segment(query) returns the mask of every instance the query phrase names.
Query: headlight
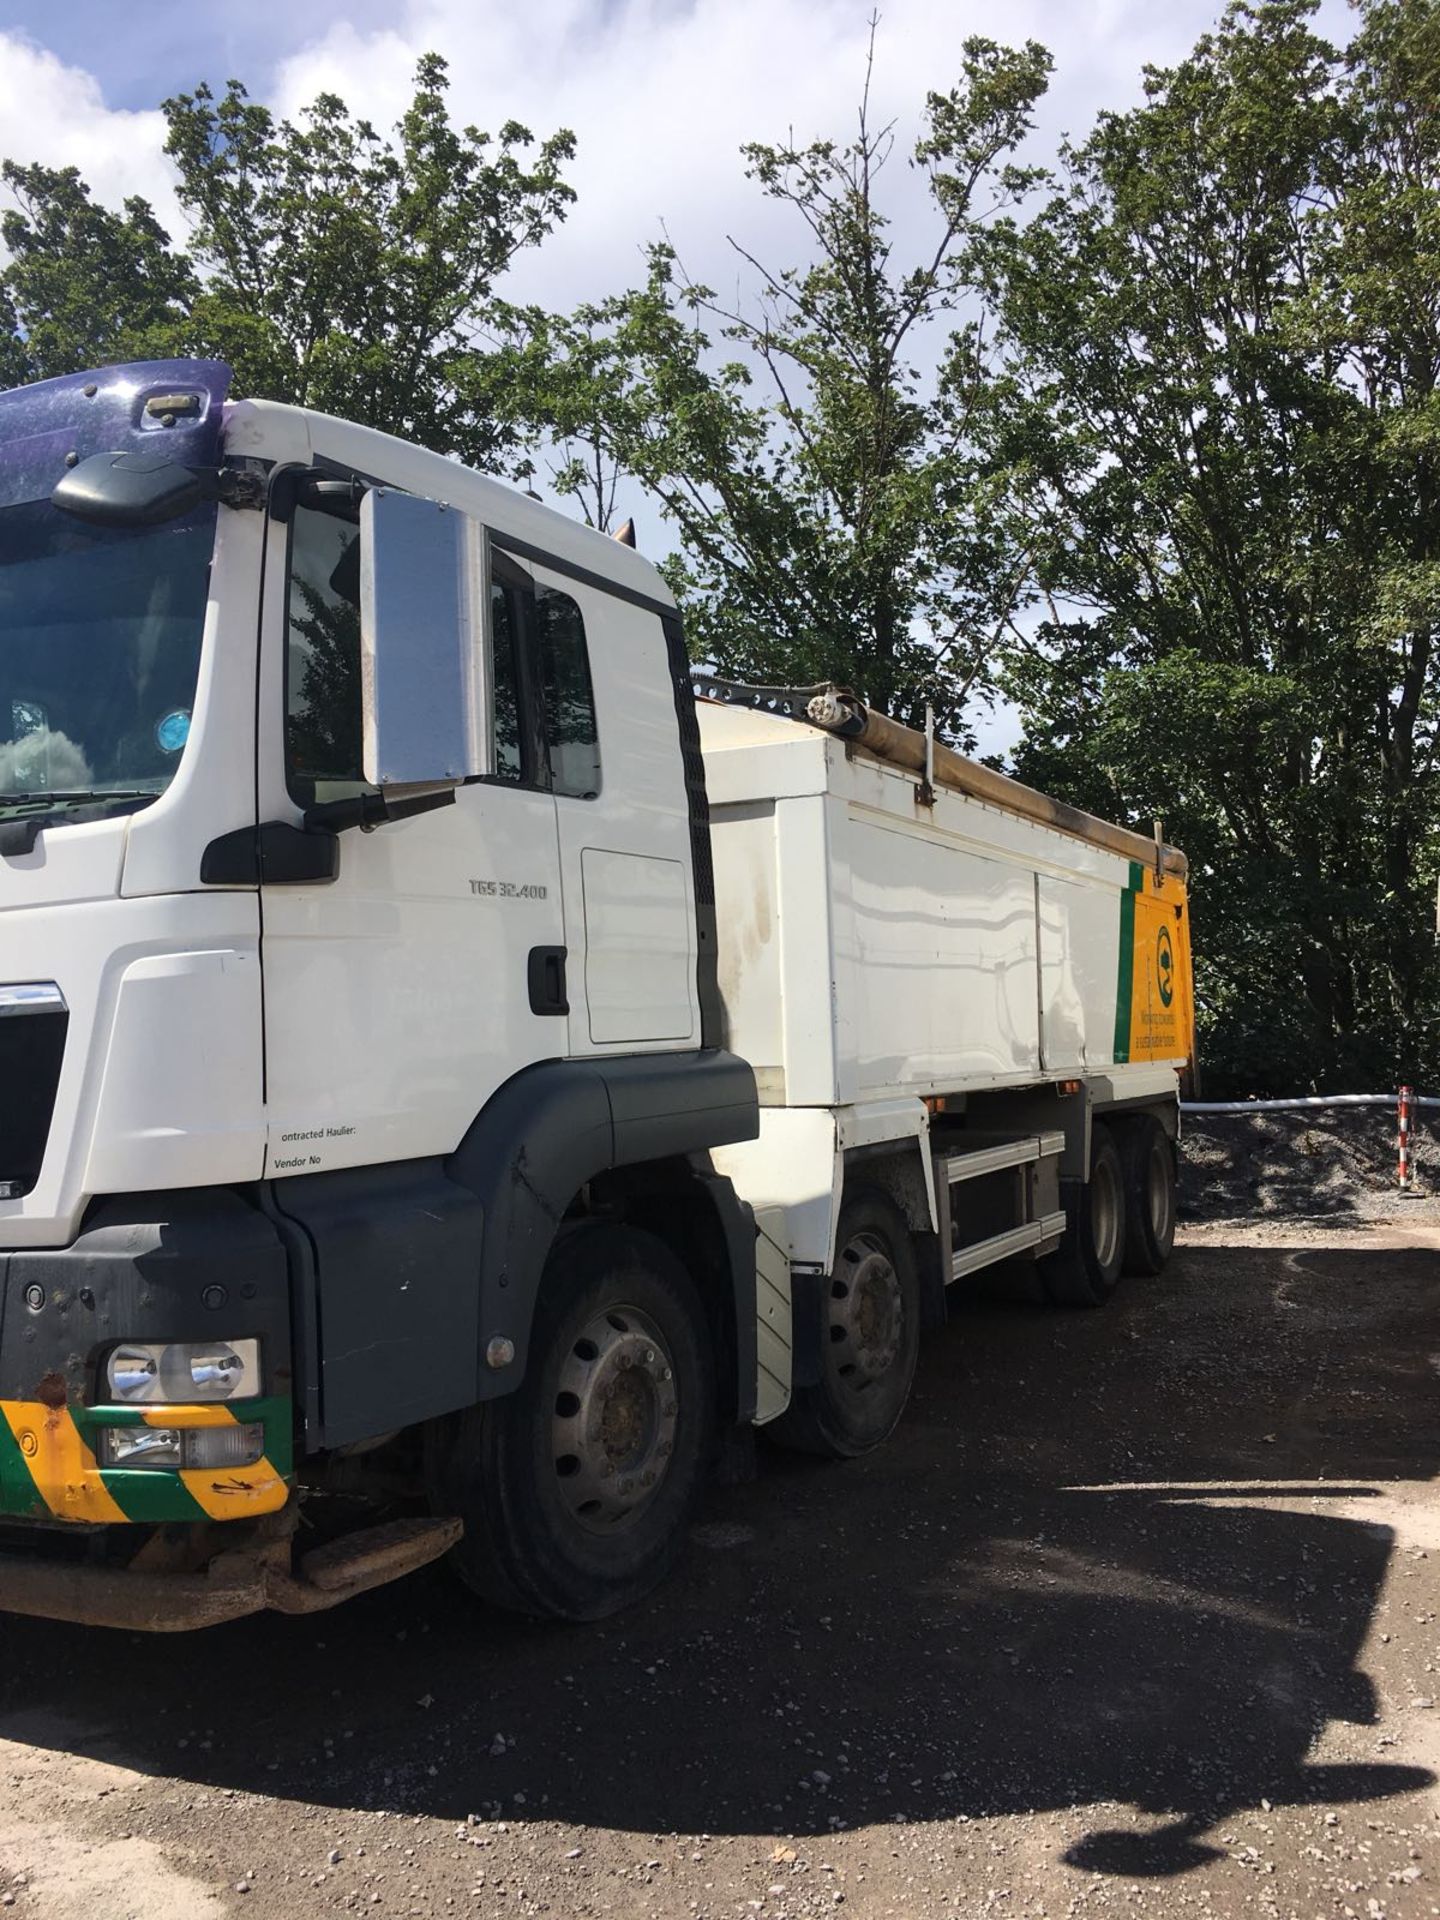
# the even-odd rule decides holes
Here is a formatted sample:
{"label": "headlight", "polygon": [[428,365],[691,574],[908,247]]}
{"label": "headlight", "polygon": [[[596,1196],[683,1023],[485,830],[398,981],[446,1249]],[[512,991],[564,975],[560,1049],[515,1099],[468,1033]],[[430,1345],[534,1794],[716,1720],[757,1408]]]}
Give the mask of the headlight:
{"label": "headlight", "polygon": [[119,1402],[149,1402],[188,1403],[198,1401],[222,1401],[260,1393],[259,1344],[254,1338],[245,1340],[166,1343],[126,1342],[112,1351],[105,1366],[110,1394]]}

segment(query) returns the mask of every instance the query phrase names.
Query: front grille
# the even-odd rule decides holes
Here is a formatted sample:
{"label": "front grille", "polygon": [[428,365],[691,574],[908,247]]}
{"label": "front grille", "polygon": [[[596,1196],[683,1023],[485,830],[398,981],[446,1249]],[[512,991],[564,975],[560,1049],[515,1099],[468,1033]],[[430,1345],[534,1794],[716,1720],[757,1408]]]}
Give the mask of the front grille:
{"label": "front grille", "polygon": [[0,1199],[14,1199],[30,1193],[39,1178],[54,1107],[64,1050],[69,1015],[58,987],[43,983],[20,986],[0,986]]}

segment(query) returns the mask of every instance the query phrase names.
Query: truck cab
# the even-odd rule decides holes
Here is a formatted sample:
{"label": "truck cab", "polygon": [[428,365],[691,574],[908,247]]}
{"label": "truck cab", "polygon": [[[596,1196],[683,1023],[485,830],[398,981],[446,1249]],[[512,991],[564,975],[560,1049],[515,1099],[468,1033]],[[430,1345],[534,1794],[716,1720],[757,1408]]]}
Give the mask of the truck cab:
{"label": "truck cab", "polygon": [[[348,423],[261,401],[229,401],[227,368],[202,361],[132,364],[0,396],[0,1046],[8,1092],[0,1128],[0,1525],[0,1606],[141,1625],[185,1625],[264,1605],[319,1606],[456,1545],[477,1585],[551,1611],[601,1612],[657,1575],[655,1512],[678,1477],[698,1482],[715,1403],[734,1420],[753,1402],[753,1224],[708,1152],[756,1130],[754,1079],[719,1043],[708,825],[688,671],[673,601],[635,553],[443,458]],[[530,1532],[575,1536],[543,1569],[504,1547],[497,1499],[472,1500],[480,1454],[514,1443],[496,1409],[535,1388],[536,1305],[558,1262],[606,1332],[543,1324],[571,1361],[547,1443],[572,1450]],[[430,1506],[324,1548],[307,1573],[292,1550],[298,1486],[405,1434]],[[677,1409],[680,1345],[728,1360]],[[616,1428],[609,1445],[565,1439],[577,1421]],[[681,1266],[678,1315],[653,1307]]]}

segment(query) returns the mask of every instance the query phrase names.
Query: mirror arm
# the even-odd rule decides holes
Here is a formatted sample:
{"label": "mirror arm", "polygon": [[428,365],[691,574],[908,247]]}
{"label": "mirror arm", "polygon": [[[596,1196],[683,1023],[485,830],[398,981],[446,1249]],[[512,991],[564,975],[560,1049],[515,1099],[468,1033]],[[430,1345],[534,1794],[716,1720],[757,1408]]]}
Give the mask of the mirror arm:
{"label": "mirror arm", "polygon": [[454,786],[397,799],[388,799],[384,793],[364,793],[343,799],[318,803],[307,809],[304,816],[306,830],[339,833],[356,827],[368,832],[382,825],[397,822],[454,803],[456,790]]}
{"label": "mirror arm", "polygon": [[257,470],[227,466],[216,469],[191,469],[199,483],[202,499],[213,500],[238,510],[264,510],[267,494],[267,475]]}

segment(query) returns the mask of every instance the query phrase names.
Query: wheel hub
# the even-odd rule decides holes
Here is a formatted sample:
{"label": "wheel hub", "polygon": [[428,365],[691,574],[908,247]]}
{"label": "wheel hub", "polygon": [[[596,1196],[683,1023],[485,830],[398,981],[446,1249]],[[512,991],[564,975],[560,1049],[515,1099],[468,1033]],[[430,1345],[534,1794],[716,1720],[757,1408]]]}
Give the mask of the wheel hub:
{"label": "wheel hub", "polygon": [[837,1373],[852,1389],[862,1389],[886,1374],[896,1363],[903,1336],[903,1304],[899,1280],[888,1252],[877,1236],[858,1234],[841,1250],[831,1280],[829,1330],[831,1357]]}
{"label": "wheel hub", "polygon": [[575,1339],[560,1369],[552,1421],[552,1454],[560,1496],[574,1518],[590,1532],[607,1533],[631,1523],[656,1495],[672,1460],[679,1409],[672,1358],[652,1320],[631,1306],[612,1306],[593,1316]]}

